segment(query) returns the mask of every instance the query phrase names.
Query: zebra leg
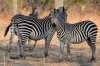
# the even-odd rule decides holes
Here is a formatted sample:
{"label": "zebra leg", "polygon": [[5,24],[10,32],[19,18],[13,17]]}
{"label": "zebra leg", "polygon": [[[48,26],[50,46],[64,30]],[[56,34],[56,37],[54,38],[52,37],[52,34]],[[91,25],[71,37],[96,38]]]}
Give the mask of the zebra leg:
{"label": "zebra leg", "polygon": [[61,40],[60,43],[60,58],[62,61],[63,57],[63,56],[64,44]]}
{"label": "zebra leg", "polygon": [[35,42],[33,46],[33,50],[34,50],[37,42],[37,40],[35,40]]}
{"label": "zebra leg", "polygon": [[46,58],[48,55],[48,51],[50,44],[51,40],[53,35],[51,34],[46,37],[48,38],[45,38],[45,43],[44,54]]}
{"label": "zebra leg", "polygon": [[24,51],[24,43],[23,45],[22,40],[19,40],[18,44],[19,42],[19,48],[20,52],[19,56],[22,58],[25,58]]}
{"label": "zebra leg", "polygon": [[9,41],[8,52],[10,53],[12,46],[11,47],[13,37],[12,36],[11,34]]}
{"label": "zebra leg", "polygon": [[19,59],[20,57],[23,58],[21,57],[25,58],[23,50],[23,46],[20,44],[22,43],[21,40],[18,39],[18,43],[20,52],[19,56],[12,56],[9,58],[14,59]]}
{"label": "zebra leg", "polygon": [[31,40],[32,39],[28,39],[28,44],[30,44]]}
{"label": "zebra leg", "polygon": [[[28,38],[28,37],[25,36],[27,36],[28,35],[23,36],[25,35],[21,34],[18,28],[19,27],[15,28],[17,36],[18,36],[18,43],[20,52],[19,56],[25,58],[24,53],[24,45]],[[22,40],[24,40],[24,38],[25,40],[25,41],[22,42]],[[25,38],[25,37],[27,38],[26,39]]]}
{"label": "zebra leg", "polygon": [[20,53],[20,55],[18,56],[23,57],[23,52],[22,51],[23,49],[21,45],[20,46],[21,42],[19,45]]}
{"label": "zebra leg", "polygon": [[95,50],[96,52],[96,45],[95,47],[96,38],[94,37],[89,37],[87,40],[87,42],[90,47],[92,51],[92,58],[90,59],[91,63],[92,61],[96,61],[95,54],[96,56]]}
{"label": "zebra leg", "polygon": [[50,44],[50,40],[45,39],[45,43],[44,54],[46,58],[48,55],[48,51]]}
{"label": "zebra leg", "polygon": [[18,55],[22,58],[25,58],[23,47],[24,46],[19,46],[20,51],[20,55]]}
{"label": "zebra leg", "polygon": [[36,39],[35,42],[33,46],[29,48],[30,51],[35,49],[35,48],[37,41]]}
{"label": "zebra leg", "polygon": [[14,27],[12,25],[11,35],[9,41],[8,52],[10,53],[12,47],[11,44],[12,44],[15,32],[14,31]]}
{"label": "zebra leg", "polygon": [[24,52],[25,47],[24,47],[26,42],[28,38],[27,35],[23,36],[25,35],[20,35],[19,38],[19,43],[20,55],[19,56],[23,58],[25,58],[25,52],[24,54],[25,50]]}
{"label": "zebra leg", "polygon": [[70,43],[66,43],[67,51],[68,53],[68,57],[67,55],[69,62],[71,58],[70,49]]}

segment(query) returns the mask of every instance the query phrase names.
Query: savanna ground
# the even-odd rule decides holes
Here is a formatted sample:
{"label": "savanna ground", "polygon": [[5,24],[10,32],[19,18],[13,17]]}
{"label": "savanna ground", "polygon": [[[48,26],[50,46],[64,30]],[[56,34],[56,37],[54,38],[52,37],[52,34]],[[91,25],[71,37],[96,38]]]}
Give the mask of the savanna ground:
{"label": "savanna ground", "polygon": [[[91,63],[87,61],[91,58],[91,51],[89,47],[86,42],[76,45],[75,43],[75,45],[71,45],[71,54],[72,58],[71,61],[67,61],[67,59],[65,59],[67,55],[66,48],[66,47],[65,45],[64,58],[61,63],[60,61],[59,63],[59,54],[60,56],[59,47],[59,42],[56,36],[56,34],[54,35],[52,40],[51,43],[49,51],[49,57],[45,58],[44,57],[44,40],[39,40],[37,43],[36,47],[32,52],[28,51],[25,52],[26,56],[26,58],[24,59],[10,59],[9,57],[12,55],[18,55],[19,53],[18,49],[13,45],[14,48],[13,49],[10,55],[7,51],[7,48],[1,48],[0,49],[0,66],[99,66],[100,64],[100,34],[99,36],[100,32],[100,10],[98,10],[98,6],[96,9],[95,6],[86,4],[87,5],[79,5],[75,4],[77,5],[71,5],[68,10],[67,12],[68,14],[68,19],[67,19],[69,23],[74,23],[84,20],[90,20],[94,22],[95,22],[98,27],[99,32],[98,32],[96,44],[97,49],[96,50],[96,60],[97,58],[96,62]],[[5,29],[10,22],[10,20],[12,16],[10,13],[4,12],[4,13],[0,15],[0,47],[3,47],[1,46],[5,45],[5,47],[9,46],[8,45],[10,33],[4,38],[4,33]],[[29,12],[29,10],[25,9],[24,11],[23,9],[23,14],[27,15]],[[44,12],[43,14],[42,12],[42,17],[46,16],[48,13],[49,12]],[[29,46],[33,46],[31,45],[35,42],[33,41],[29,44],[26,45]],[[16,44],[17,40],[16,36],[13,43]]]}

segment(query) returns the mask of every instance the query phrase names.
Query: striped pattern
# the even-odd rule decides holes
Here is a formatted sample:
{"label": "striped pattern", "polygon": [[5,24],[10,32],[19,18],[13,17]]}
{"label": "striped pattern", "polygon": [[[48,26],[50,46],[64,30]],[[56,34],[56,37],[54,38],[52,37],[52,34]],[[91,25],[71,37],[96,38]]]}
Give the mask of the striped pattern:
{"label": "striped pattern", "polygon": [[[11,45],[13,43],[14,33],[16,35],[17,34],[14,25],[12,25],[13,24],[13,22],[10,23],[7,27],[5,31],[4,38],[7,34],[9,30],[9,27],[12,30],[10,31],[11,32],[11,35],[9,40],[9,50],[8,51],[10,52],[11,49],[13,47]],[[21,20],[22,18],[29,17],[29,18],[36,18],[37,19],[38,17],[37,17],[37,13],[35,8],[33,9],[33,12],[31,14],[29,14],[29,16],[26,16],[22,14],[17,14],[17,15],[15,15],[16,16],[16,18],[14,18],[15,22],[14,22],[15,24],[18,23],[18,20]],[[35,48],[35,46],[37,41],[36,40],[34,44],[32,49]],[[30,39],[27,39],[30,40]],[[12,18],[13,19],[13,18]]]}
{"label": "striped pattern", "polygon": [[[17,20],[13,23],[18,23],[16,21],[21,19],[22,18],[27,17],[34,18],[38,18],[37,15],[37,9],[35,8],[31,11],[33,12],[28,15],[30,16],[26,16],[22,14],[18,14],[14,16],[16,16],[15,20]],[[9,30],[9,28],[11,28],[11,32],[13,30],[12,25],[12,21],[7,27],[5,31],[4,38],[6,36]],[[10,33],[13,34],[12,32]],[[12,17],[12,19],[13,19],[13,18]],[[16,31],[15,32],[16,34]]]}
{"label": "striped pattern", "polygon": [[[34,18],[32,18],[32,19],[28,17],[21,18],[21,21],[19,18],[17,22],[19,22],[18,25],[19,26],[17,26],[22,38],[22,42],[24,42],[28,39],[25,38],[28,38],[36,40],[45,39],[43,38],[47,37],[48,33],[52,32],[53,30],[51,25],[51,21],[49,17],[50,16],[46,17],[43,19],[39,19],[41,20]],[[17,16],[15,16],[12,21],[14,22],[16,22],[16,17]],[[15,21],[14,21],[14,20],[15,20]]]}
{"label": "striped pattern", "polygon": [[[28,38],[29,38],[36,41],[41,39],[45,39],[45,50],[44,48],[45,51],[44,52],[45,56],[48,56],[48,50],[50,43],[50,42],[55,31],[52,26],[51,21],[51,17],[50,19],[51,14],[48,14],[50,15],[42,19],[31,18],[27,16],[21,17],[21,15],[19,14],[17,15],[15,15],[12,19],[12,25],[14,25],[15,23],[16,32],[20,42],[19,43],[22,47],[26,42]],[[65,14],[67,13],[63,11],[62,15],[63,14],[65,15],[63,16],[67,16]],[[20,50],[20,54],[23,55],[22,52],[21,47]],[[64,10],[63,9],[62,6],[60,9]],[[35,43],[36,45],[36,42]]]}
{"label": "striped pattern", "polygon": [[[42,19],[31,18],[27,16],[19,18],[19,14],[17,15],[16,15],[12,18],[11,22],[12,20],[12,25],[16,24],[14,25],[16,25],[15,28],[17,28],[16,31],[19,41],[19,43],[20,47],[25,46],[24,45],[28,39],[29,38],[36,41],[41,39],[45,39],[45,49],[44,50],[45,56],[48,56],[48,50],[50,43],[50,42],[52,38],[52,36],[53,36],[55,31],[53,30],[50,17],[48,16]],[[23,50],[20,48],[20,55],[23,55]]]}
{"label": "striped pattern", "polygon": [[91,61],[95,60],[95,55],[96,45],[95,47],[97,32],[98,32],[98,28],[97,28],[96,24],[91,21],[87,20],[88,21],[83,21],[73,24],[71,24],[65,23],[65,21],[62,17],[59,11],[58,10],[54,10],[54,12],[52,14],[52,20],[51,18],[52,22],[52,26],[55,25],[56,25],[57,35],[58,39],[59,37],[60,42],[61,56],[62,57],[63,48],[63,44],[66,44],[67,46],[67,51],[69,55],[68,55],[70,59],[70,43],[76,44],[81,43],[85,41],[87,41],[87,42],[90,47],[92,51],[92,56]]}

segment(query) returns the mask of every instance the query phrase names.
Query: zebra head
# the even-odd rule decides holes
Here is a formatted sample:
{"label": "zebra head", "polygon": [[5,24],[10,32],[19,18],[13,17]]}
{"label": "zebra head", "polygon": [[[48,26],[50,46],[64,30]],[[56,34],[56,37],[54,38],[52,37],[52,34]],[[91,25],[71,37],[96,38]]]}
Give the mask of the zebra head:
{"label": "zebra head", "polygon": [[67,16],[68,16],[66,11],[68,10],[64,8],[64,5],[63,7],[59,7],[58,11],[59,10],[60,11],[62,18],[66,21],[67,20]]}
{"label": "zebra head", "polygon": [[60,7],[59,9],[54,9],[51,13],[51,17],[52,27],[55,28],[62,26],[61,25],[61,24],[66,22],[67,15],[66,11],[64,7]]}

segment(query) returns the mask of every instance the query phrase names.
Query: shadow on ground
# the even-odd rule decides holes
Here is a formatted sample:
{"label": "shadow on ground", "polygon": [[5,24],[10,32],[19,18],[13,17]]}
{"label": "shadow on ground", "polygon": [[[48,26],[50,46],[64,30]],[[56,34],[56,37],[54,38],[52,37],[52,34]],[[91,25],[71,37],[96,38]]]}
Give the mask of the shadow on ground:
{"label": "shadow on ground", "polygon": [[46,65],[50,66],[48,65],[53,66],[67,66],[65,65],[70,66],[98,66],[100,63],[100,56],[99,58],[100,54],[100,49],[98,48],[97,47],[97,51],[96,55],[97,53],[97,58],[96,62],[93,62],[91,63],[87,61],[91,58],[91,50],[88,48],[83,48],[85,49],[79,48],[71,48],[71,61],[68,61],[67,59],[67,55],[66,48],[65,48],[63,56],[64,56],[63,60],[62,61],[58,61],[60,60],[60,56],[59,47],[54,45],[50,46],[49,51],[49,57],[45,58],[44,55],[44,48],[43,50],[44,46],[43,45],[39,46],[37,45],[35,49],[32,51],[25,51],[26,58],[24,60],[23,58],[17,59],[10,59],[9,57],[12,55],[17,55],[19,54],[19,50],[17,49],[12,49],[11,53],[9,54],[7,51],[7,49],[0,49],[0,66],[4,66],[4,56],[5,58],[5,62],[7,66],[12,66],[10,65],[15,66],[34,66],[32,65],[37,66],[48,66]]}

